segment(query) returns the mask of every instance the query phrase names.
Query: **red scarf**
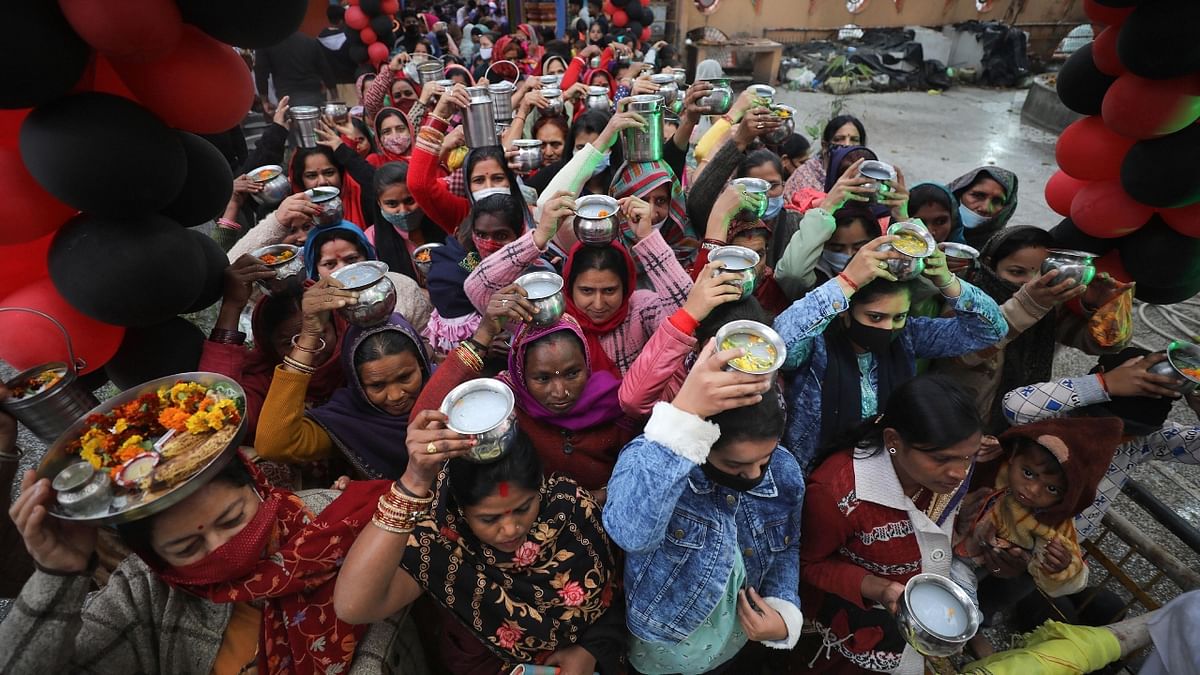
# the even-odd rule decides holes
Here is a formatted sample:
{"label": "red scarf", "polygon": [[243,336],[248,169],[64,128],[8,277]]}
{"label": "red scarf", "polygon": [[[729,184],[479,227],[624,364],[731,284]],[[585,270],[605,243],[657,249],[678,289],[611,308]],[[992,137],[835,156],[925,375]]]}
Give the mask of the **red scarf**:
{"label": "red scarf", "polygon": [[[605,351],[600,341],[600,337],[613,331],[625,321],[629,313],[631,296],[636,289],[636,269],[633,259],[624,247],[614,241],[610,245],[620,252],[625,262],[626,272],[623,281],[623,298],[620,306],[613,315],[601,323],[596,323],[582,310],[574,304],[572,289],[568,288],[565,299],[566,303],[566,312],[577,320],[584,333],[592,360],[591,367],[593,372],[608,371],[620,378],[624,375]],[[577,242],[570,252],[562,274],[567,279],[571,279],[571,272],[576,256],[585,246],[581,243]]]}
{"label": "red scarf", "polygon": [[356,646],[368,627],[347,624],[337,619],[332,603],[336,576],[356,536],[371,519],[379,496],[388,490],[392,481],[355,481],[314,520],[301,499],[290,492],[269,486],[260,471],[246,462],[263,502],[257,514],[237,535],[201,561],[182,567],[155,570],[169,585],[216,603],[257,602],[263,606],[262,633],[258,661],[260,673],[302,673],[325,672],[339,664],[348,671]]}

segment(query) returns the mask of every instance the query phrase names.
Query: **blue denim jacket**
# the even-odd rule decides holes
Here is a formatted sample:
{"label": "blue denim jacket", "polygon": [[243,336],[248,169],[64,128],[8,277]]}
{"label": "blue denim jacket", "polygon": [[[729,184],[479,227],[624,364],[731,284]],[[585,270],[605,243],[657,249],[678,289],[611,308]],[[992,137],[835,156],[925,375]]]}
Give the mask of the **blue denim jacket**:
{"label": "blue denim jacket", "polygon": [[[828,356],[821,336],[831,320],[849,308],[849,301],[835,278],[812,290],[777,317],[773,326],[787,344],[786,369],[797,369],[789,386],[787,425],[783,441],[796,457],[806,472],[817,451],[821,432],[822,386],[828,362]],[[997,304],[983,291],[964,281],[958,298],[950,302],[955,313],[952,318],[909,317],[898,338],[905,352],[911,359],[952,357],[975,352],[995,344],[1007,334],[1008,326]],[[876,362],[870,358],[870,373],[863,374],[872,389],[877,387]],[[877,414],[876,410],[866,410],[867,415]],[[863,396],[864,402],[874,398]]]}
{"label": "blue denim jacket", "polygon": [[602,516],[610,538],[626,551],[625,588],[628,606],[627,622],[630,632],[643,640],[676,644],[692,633],[714,609],[727,585],[737,552],[742,552],[748,583],[783,616],[789,627],[788,644],[767,642],[769,646],[790,649],[799,633],[799,535],[804,486],[799,466],[789,452],[776,450],[761,484],[743,494],[711,482],[699,467],[719,432],[706,437],[717,426],[659,402],[643,435],[634,439],[622,451],[608,485],[608,496]]}

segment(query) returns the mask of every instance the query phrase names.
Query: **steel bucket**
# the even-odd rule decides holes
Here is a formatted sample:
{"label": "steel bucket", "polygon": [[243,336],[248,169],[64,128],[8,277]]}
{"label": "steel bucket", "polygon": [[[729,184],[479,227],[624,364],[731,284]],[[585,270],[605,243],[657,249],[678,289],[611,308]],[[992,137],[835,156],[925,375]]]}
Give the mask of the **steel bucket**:
{"label": "steel bucket", "polygon": [[494,105],[487,87],[468,87],[467,91],[470,96],[470,102],[464,113],[464,127],[467,146],[471,148],[479,148],[499,145],[499,141],[496,133]]}
{"label": "steel bucket", "polygon": [[19,400],[9,399],[0,405],[14,416],[40,439],[48,443],[52,442],[90,410],[99,404],[94,395],[83,387],[78,378],[78,371],[87,366],[84,361],[75,357],[70,337],[64,326],[51,316],[33,309],[13,307],[0,307],[0,312],[24,312],[42,317],[53,323],[63,334],[67,348],[69,363],[53,362],[27,369],[8,381],[9,386],[48,370],[62,369],[64,375],[58,382],[38,394]]}
{"label": "steel bucket", "polygon": [[622,145],[625,159],[630,162],[650,162],[662,160],[663,147],[663,130],[662,119],[664,98],[658,95],[639,95],[622,99],[621,104],[625,104],[627,110],[638,114],[646,120],[646,129],[626,129],[621,132]]}

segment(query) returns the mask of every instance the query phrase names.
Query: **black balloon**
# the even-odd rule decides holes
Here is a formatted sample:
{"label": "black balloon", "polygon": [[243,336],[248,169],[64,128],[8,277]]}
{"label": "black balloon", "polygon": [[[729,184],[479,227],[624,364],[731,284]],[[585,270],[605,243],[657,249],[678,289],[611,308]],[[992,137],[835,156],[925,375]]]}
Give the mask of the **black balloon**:
{"label": "black balloon", "polygon": [[1119,240],[1112,238],[1100,238],[1091,236],[1079,230],[1070,218],[1064,218],[1059,224],[1050,230],[1051,235],[1060,248],[1090,252],[1100,256],[1106,253],[1116,246]]}
{"label": "black balloon", "polygon": [[359,7],[368,17],[376,17],[382,13],[382,0],[360,0]]}
{"label": "black balloon", "polygon": [[62,97],[33,110],[22,125],[19,135],[21,155],[26,167],[39,184],[59,200],[82,211],[103,215],[129,217],[161,210],[169,204],[183,187],[187,172],[187,157],[178,135],[141,106],[125,98],[108,94],[89,92]]}
{"label": "black balloon", "polygon": [[369,24],[370,28],[374,31],[379,39],[382,40],[384,34],[391,34],[393,25],[391,17],[384,15],[379,15],[370,20]]}
{"label": "black balloon", "polygon": [[642,14],[642,18],[641,23],[645,26],[652,26],[655,20],[655,16],[652,8],[648,7],[643,7]]}
{"label": "black balloon", "polygon": [[342,30],[342,32],[351,46],[358,45],[363,45],[360,33],[360,31],[347,27]]}
{"label": "black balloon", "polygon": [[113,383],[122,391],[151,380],[180,373],[197,371],[206,337],[196,325],[180,317],[175,317],[157,324],[144,327],[128,329],[118,351],[105,366],[105,371]]}
{"label": "black balloon", "polygon": [[1200,201],[1200,141],[1200,125],[1193,125],[1178,132],[1160,138],[1141,141],[1132,146],[1124,158],[1121,169],[1121,182],[1128,195],[1145,205],[1163,208],[1186,206]]}
{"label": "black balloon", "polygon": [[1172,288],[1188,279],[1200,277],[1200,240],[1178,233],[1167,225],[1157,216],[1153,216],[1147,224],[1132,234],[1120,239],[1118,246],[1122,264],[1134,281],[1155,288]]}
{"label": "black balloon", "polygon": [[0,82],[4,83],[0,95],[0,108],[13,109],[34,107],[66,93],[79,81],[88,63],[92,49],[72,30],[55,1],[26,1],[16,0],[5,5],[6,25],[11,26],[4,37],[3,58],[0,58]]}
{"label": "black balloon", "polygon": [[629,6],[631,0],[611,0],[612,5],[617,8],[623,9]]}
{"label": "black balloon", "polygon": [[188,132],[177,131],[187,158],[187,171],[184,185],[173,201],[162,210],[163,214],[187,227],[196,226],[220,217],[229,202],[233,192],[232,183],[233,177],[228,163],[218,149],[204,138]]}
{"label": "black balloon", "polygon": [[1057,77],[1057,92],[1064,105],[1075,112],[1085,115],[1100,115],[1104,95],[1116,78],[1105,74],[1096,67],[1092,57],[1092,44],[1090,43],[1076,51],[1069,57],[1060,70]]}
{"label": "black balloon", "polygon": [[644,28],[641,21],[631,20],[623,30],[628,31],[632,36],[631,42],[639,40]]}
{"label": "black balloon", "polygon": [[274,45],[296,32],[304,19],[308,4],[307,0],[212,0],[177,0],[185,22],[195,25],[209,35],[225,43],[246,48],[259,48]]}
{"label": "black balloon", "polygon": [[1200,24],[1200,3],[1195,0],[1157,0],[1140,4],[1121,27],[1117,40],[1117,53],[1122,63],[1132,73],[1150,79],[1167,79],[1184,76],[1200,70],[1200,41],[1197,37]]}
{"label": "black balloon", "polygon": [[1159,305],[1175,304],[1189,299],[1200,293],[1200,275],[1190,278],[1182,279],[1168,287],[1155,287],[1139,283],[1135,286],[1135,297],[1144,302]]}
{"label": "black balloon", "polygon": [[367,47],[359,41],[357,44],[350,44],[348,52],[351,59],[356,63],[365,63],[369,58]]}
{"label": "black balloon", "polygon": [[199,295],[187,309],[185,313],[198,312],[212,305],[221,299],[224,291],[225,271],[229,264],[228,258],[224,250],[210,236],[198,231],[190,230],[186,232],[192,240],[194,245],[202,252],[204,260],[204,281]]}
{"label": "black balloon", "polygon": [[161,322],[186,310],[198,297],[205,280],[204,254],[186,230],[173,221],[157,214],[120,220],[82,213],[65,224],[54,237],[48,256],[49,274],[57,290],[77,310],[99,321],[124,326],[143,326]]}

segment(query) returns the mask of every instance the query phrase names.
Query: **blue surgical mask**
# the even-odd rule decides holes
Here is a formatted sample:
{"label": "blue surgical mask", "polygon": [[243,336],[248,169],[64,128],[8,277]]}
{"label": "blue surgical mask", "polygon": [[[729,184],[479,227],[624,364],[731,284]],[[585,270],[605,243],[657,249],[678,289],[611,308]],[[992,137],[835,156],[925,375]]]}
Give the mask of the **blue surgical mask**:
{"label": "blue surgical mask", "polygon": [[485,61],[489,61],[492,56],[493,48],[490,47],[486,48],[479,48],[479,56]]}
{"label": "blue surgical mask", "polygon": [[390,213],[381,210],[381,216],[399,232],[406,233],[411,231],[417,223],[416,219],[410,219],[411,213],[400,212],[394,213]]}
{"label": "blue surgical mask", "polygon": [[843,271],[851,258],[851,254],[834,252],[827,250],[822,250],[821,257],[822,261],[831,268],[835,274]]}
{"label": "blue surgical mask", "polygon": [[959,208],[959,212],[964,228],[969,229],[973,229],[981,226],[993,219],[990,217],[981,215],[975,212],[965,205],[960,204]]}
{"label": "blue surgical mask", "polygon": [[767,202],[767,209],[763,216],[763,220],[773,220],[780,212],[784,205],[784,199],[782,195],[777,197],[768,197]]}
{"label": "blue surgical mask", "polygon": [[610,167],[611,157],[611,151],[603,154],[600,164],[593,170],[592,176],[594,177]]}

